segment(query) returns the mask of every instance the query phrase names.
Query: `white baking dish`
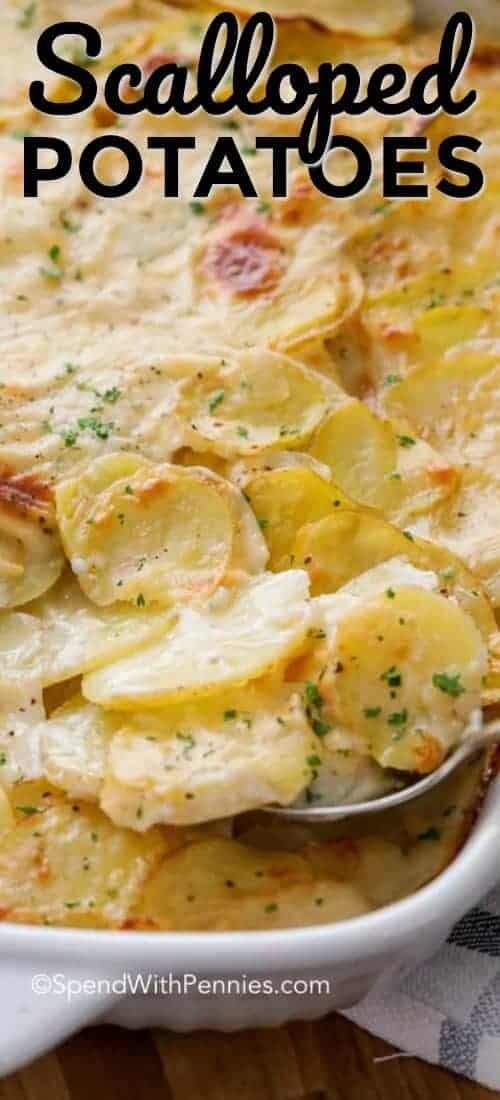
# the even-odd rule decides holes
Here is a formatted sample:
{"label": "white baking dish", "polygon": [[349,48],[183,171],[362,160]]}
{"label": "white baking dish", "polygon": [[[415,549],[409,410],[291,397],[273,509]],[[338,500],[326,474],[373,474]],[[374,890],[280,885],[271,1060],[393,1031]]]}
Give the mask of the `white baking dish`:
{"label": "white baking dish", "polygon": [[[318,1018],[335,1008],[347,1007],[359,1001],[382,975],[403,971],[430,956],[444,942],[455,922],[500,880],[500,776],[492,784],[476,824],[458,856],[438,878],[409,898],[368,915],[331,925],[272,932],[210,934],[109,932],[56,929],[0,924],[1,1021],[0,1036],[0,1077],[5,1076],[91,1022],[102,1020],[134,1028],[153,1026],[182,1031],[209,1028],[229,1031],[247,1027],[276,1026],[292,1020]],[[201,979],[226,978],[271,979],[275,987],[285,979],[329,979],[329,994],[209,994],[193,989],[187,994],[153,995],[112,992],[78,993],[69,1001],[62,991],[43,995],[32,990],[34,976],[55,978],[58,989],[66,981],[120,980],[124,973],[180,978],[187,973]],[[486,31],[500,30],[499,0],[473,0],[466,7]],[[418,0],[417,6],[428,23],[448,15],[459,7],[453,0]]]}
{"label": "white baking dish", "polygon": [[[128,1027],[156,1026],[182,1031],[206,1028],[233,1030],[246,1027],[276,1026],[295,1019],[312,1019],[359,1001],[382,975],[403,971],[430,956],[445,941],[454,923],[500,879],[500,777],[492,785],[479,817],[462,851],[436,880],[408,898],[371,914],[326,926],[271,932],[210,934],[107,932],[0,925],[0,955],[2,962],[2,1026],[0,1030],[0,1075],[5,1075],[67,1037],[82,1026],[101,1019]],[[173,992],[168,996],[110,992],[78,994],[69,1002],[63,992],[38,995],[31,990],[34,975],[64,976],[64,980],[117,979],[126,973],[180,977],[187,973],[201,979],[226,978],[271,979],[275,987],[285,979],[327,978],[331,984],[329,994],[207,994],[193,988],[186,994]]]}

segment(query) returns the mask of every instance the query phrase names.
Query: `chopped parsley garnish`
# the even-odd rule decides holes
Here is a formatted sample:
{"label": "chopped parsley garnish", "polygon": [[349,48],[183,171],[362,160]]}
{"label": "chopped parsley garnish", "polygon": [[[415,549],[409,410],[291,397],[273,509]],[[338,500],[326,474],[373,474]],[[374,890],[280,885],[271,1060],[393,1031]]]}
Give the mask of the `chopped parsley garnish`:
{"label": "chopped parsley garnish", "polygon": [[405,707],[402,711],[398,712],[394,712],[388,716],[387,721],[389,725],[394,726],[400,726],[404,725],[407,721],[408,717],[408,712]]}
{"label": "chopped parsley garnish", "polygon": [[405,530],[401,533],[403,533],[404,537],[408,539],[409,541],[413,542],[414,540],[413,536],[410,531],[406,530]]}
{"label": "chopped parsley garnish", "polygon": [[185,743],[185,746],[183,752],[186,753],[190,751],[195,745],[195,740],[191,734],[177,733],[176,735],[177,739]]}
{"label": "chopped parsley garnish", "polygon": [[73,222],[70,219],[64,211],[61,212],[59,216],[59,221],[62,227],[65,231],[73,234],[79,232],[81,225]]}
{"label": "chopped parsley garnish", "polygon": [[412,436],[404,435],[397,435],[396,437],[401,447],[409,448],[416,445],[416,441]]}
{"label": "chopped parsley garnish", "polygon": [[29,805],[19,805],[14,807],[18,812],[22,813],[26,816],[32,816],[45,813],[45,809]]}
{"label": "chopped parsley garnish", "polygon": [[321,758],[317,754],[313,754],[308,757],[306,762],[310,768],[315,769],[321,766],[322,762]]}
{"label": "chopped parsley garnish", "polygon": [[4,766],[7,762],[7,755],[4,751],[0,752],[0,766]]}
{"label": "chopped parsley garnish", "polygon": [[440,690],[451,697],[456,698],[465,693],[466,689],[460,684],[460,674],[450,676],[445,673],[435,673],[432,679],[433,685]]}
{"label": "chopped parsley garnish", "polygon": [[313,706],[320,708],[323,706],[324,701],[318,688],[317,685],[311,682],[305,683],[304,695],[307,703]]}
{"label": "chopped parsley garnish", "polygon": [[108,439],[110,433],[114,427],[114,423],[110,422],[104,422],[93,416],[78,419],[78,427],[82,430],[89,430],[98,438],[104,440]]}
{"label": "chopped parsley garnish", "polygon": [[121,396],[121,391],[115,386],[114,386],[104,392],[101,396],[104,401],[110,404],[115,404]]}
{"label": "chopped parsley garnish", "polygon": [[317,718],[313,718],[312,723],[312,727],[313,731],[317,736],[321,738],[326,736],[330,731],[331,733],[332,726],[328,723],[321,719]]}
{"label": "chopped parsley garnish", "polygon": [[37,6],[37,2],[32,2],[23,9],[17,23],[18,27],[25,29],[31,27],[35,16]]}
{"label": "chopped parsley garnish", "polygon": [[390,666],[392,667],[381,675],[381,680],[385,681],[391,687],[397,687],[401,686],[402,681],[402,677],[400,673],[395,666]]}
{"label": "chopped parsley garnish", "polygon": [[237,430],[239,436],[246,439],[248,438],[248,431],[245,427],[241,426],[239,426]]}
{"label": "chopped parsley garnish", "polygon": [[212,395],[209,401],[208,407],[210,412],[213,413],[222,402],[223,402],[225,394],[223,389],[219,389]]}
{"label": "chopped parsley garnish", "polygon": [[75,446],[78,437],[78,433],[73,430],[69,430],[62,433],[61,437],[63,440],[66,447],[70,447]]}
{"label": "chopped parsley garnish", "polygon": [[223,717],[225,721],[232,721],[237,719],[238,713],[235,709],[230,709],[225,711]]}
{"label": "chopped parsley garnish", "polygon": [[368,719],[374,719],[378,717],[381,713],[382,709],[381,707],[368,707],[363,710],[364,716]]}
{"label": "chopped parsley garnish", "polygon": [[194,200],[189,203],[190,208],[193,214],[200,216],[205,213],[205,208],[204,204],[199,201]]}
{"label": "chopped parsley garnish", "polygon": [[60,263],[61,251],[60,246],[56,244],[53,244],[48,251],[48,256],[51,262],[51,267],[44,266],[39,270],[45,277],[56,281],[61,279],[63,275],[63,270]]}
{"label": "chopped parsley garnish", "polygon": [[391,386],[397,384],[401,381],[401,376],[396,374],[390,374],[386,376],[384,381],[384,385]]}
{"label": "chopped parsley garnish", "polygon": [[264,911],[267,913],[272,913],[278,910],[278,904],[274,902],[267,905],[266,904]]}
{"label": "chopped parsley garnish", "polygon": [[137,606],[142,608],[146,606],[146,601],[144,595],[141,593],[139,593],[136,600],[136,604]]}
{"label": "chopped parsley garnish", "polygon": [[386,590],[386,596],[390,599],[394,599],[396,594],[392,588],[390,588]]}

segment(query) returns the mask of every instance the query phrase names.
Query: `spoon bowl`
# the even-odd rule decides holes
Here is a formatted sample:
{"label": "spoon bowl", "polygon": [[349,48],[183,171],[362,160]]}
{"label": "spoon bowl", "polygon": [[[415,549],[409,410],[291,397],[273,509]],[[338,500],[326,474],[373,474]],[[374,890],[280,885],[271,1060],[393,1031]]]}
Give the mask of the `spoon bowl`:
{"label": "spoon bowl", "polygon": [[449,776],[460,765],[479,752],[500,742],[500,718],[485,725],[480,733],[468,738],[451,752],[439,768],[415,782],[388,795],[367,801],[348,804],[311,806],[301,807],[292,805],[288,807],[266,807],[265,812],[293,821],[302,823],[331,822],[351,817],[377,813],[400,806],[419,797],[436,786]]}

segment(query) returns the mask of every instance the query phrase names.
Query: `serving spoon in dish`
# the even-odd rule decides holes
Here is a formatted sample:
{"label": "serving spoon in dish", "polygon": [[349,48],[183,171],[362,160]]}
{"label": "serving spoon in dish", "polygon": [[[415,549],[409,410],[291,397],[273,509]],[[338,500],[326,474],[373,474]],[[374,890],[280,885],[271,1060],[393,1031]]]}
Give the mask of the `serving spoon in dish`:
{"label": "serving spoon in dish", "polygon": [[337,821],[346,818],[381,812],[402,805],[415,799],[432,789],[445,779],[463,763],[481,751],[500,743],[500,718],[486,724],[479,733],[467,738],[450,753],[440,767],[424,777],[392,793],[366,801],[333,805],[328,805],[276,807],[268,806],[265,811],[292,821],[306,823]]}

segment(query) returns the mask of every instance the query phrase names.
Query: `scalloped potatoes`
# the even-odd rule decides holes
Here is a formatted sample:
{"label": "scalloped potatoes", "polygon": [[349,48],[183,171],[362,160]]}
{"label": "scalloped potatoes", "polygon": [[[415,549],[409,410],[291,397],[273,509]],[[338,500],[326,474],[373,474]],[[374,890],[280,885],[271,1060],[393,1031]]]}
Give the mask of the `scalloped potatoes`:
{"label": "scalloped potatoes", "polygon": [[138,704],[154,708],[169,702],[200,695],[209,695],[227,685],[239,685],[258,678],[283,663],[301,648],[309,625],[308,582],[306,573],[297,570],[276,575],[264,574],[234,592],[222,592],[203,610],[187,608],[180,610],[177,623],[160,641],[144,648],[135,656],[124,658],[84,677],[83,694],[90,700],[109,708],[132,710]]}
{"label": "scalloped potatoes", "polygon": [[99,459],[79,477],[58,487],[56,495],[58,517],[66,551],[82,588],[97,605],[104,606],[120,601],[134,601],[144,607],[146,600],[165,604],[177,600],[191,600],[209,596],[223,578],[231,557],[233,529],[231,511],[221,485],[208,475],[173,466],[154,466],[126,453]]}
{"label": "scalloped potatoes", "polygon": [[[180,201],[163,202],[158,151],[147,150],[142,185],[122,203],[94,200],[71,175],[30,205],[22,199],[22,133],[42,126],[23,99],[33,62],[33,41],[44,20],[74,16],[75,0],[42,0],[32,12],[19,0],[0,16],[4,62],[0,76],[0,290],[2,294],[0,390],[0,889],[3,919],[116,928],[222,929],[294,927],[359,915],[413,890],[439,872],[460,844],[480,788],[482,762],[462,770],[437,791],[400,812],[330,829],[293,829],[258,811],[271,803],[305,805],[376,797],[437,766],[451,747],[481,724],[481,709],[498,701],[499,515],[497,502],[498,341],[498,143],[493,139],[500,82],[493,66],[472,61],[481,101],[471,114],[471,129],[487,137],[488,192],[463,207],[434,194],[428,202],[380,202],[374,187],[348,205],[317,195],[294,149],[289,151],[289,194],[272,200],[272,157],[254,148],[257,135],[290,135],[290,121],[270,116],[228,119],[260,195],[245,202],[223,185],[202,202],[189,201],[220,124],[199,114],[191,120],[199,146],[182,154]],[[325,60],[359,65],[363,89],[374,65],[390,55],[413,73],[435,53],[435,38],[410,32],[407,0],[374,4],[274,2],[281,60],[298,57],[310,72]],[[168,58],[196,66],[203,28],[220,4],[172,6],[155,0],[90,5],[106,39],[107,59],[94,70],[100,80],[108,63],[136,59],[147,75]],[[64,120],[64,131],[76,149],[116,126],[100,101],[87,116]],[[142,149],[148,133],[179,133],[179,119],[129,115],[119,128]],[[393,123],[371,115],[341,124],[374,148]],[[123,170],[119,153],[109,152],[99,162],[104,180],[114,181]],[[456,132],[456,120],[442,116],[427,128],[433,142]],[[258,4],[234,0],[242,19]]]}

